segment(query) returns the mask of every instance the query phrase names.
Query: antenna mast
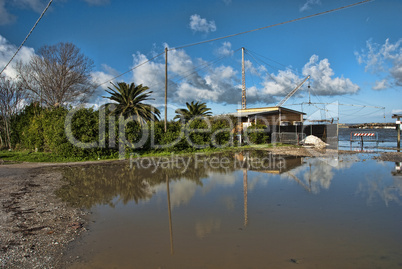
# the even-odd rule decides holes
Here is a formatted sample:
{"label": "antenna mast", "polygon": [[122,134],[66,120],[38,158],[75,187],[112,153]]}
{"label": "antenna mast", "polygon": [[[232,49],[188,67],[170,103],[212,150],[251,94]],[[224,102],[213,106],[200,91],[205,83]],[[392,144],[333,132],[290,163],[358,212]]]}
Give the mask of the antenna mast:
{"label": "antenna mast", "polygon": [[245,74],[245,70],[244,55],[245,49],[246,48],[242,47],[242,109],[246,109],[246,91]]}

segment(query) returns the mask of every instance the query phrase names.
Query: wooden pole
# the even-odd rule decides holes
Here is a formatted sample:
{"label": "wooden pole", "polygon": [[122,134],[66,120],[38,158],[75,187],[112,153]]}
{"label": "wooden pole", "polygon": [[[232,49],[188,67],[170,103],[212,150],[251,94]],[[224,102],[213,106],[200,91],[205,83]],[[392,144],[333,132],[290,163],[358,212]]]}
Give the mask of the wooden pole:
{"label": "wooden pole", "polygon": [[168,81],[168,49],[166,46],[165,51],[165,111],[164,124],[164,128],[165,134],[167,131],[167,99]]}
{"label": "wooden pole", "polygon": [[[401,124],[397,124],[397,147],[400,148],[400,137],[401,135],[400,136],[401,127],[400,129]],[[397,120],[400,122],[400,118],[398,116]]]}
{"label": "wooden pole", "polygon": [[245,67],[244,56],[244,52],[245,50],[243,46],[242,48],[242,109],[246,109],[246,92],[245,75]]}

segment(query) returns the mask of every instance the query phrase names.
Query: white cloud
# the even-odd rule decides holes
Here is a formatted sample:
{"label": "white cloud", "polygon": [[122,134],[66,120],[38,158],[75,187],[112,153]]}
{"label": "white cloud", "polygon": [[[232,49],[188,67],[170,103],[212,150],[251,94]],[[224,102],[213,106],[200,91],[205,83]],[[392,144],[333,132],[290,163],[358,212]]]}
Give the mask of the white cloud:
{"label": "white cloud", "polygon": [[[234,85],[238,84],[237,72],[231,66],[225,66],[211,67],[202,73],[196,69],[201,63],[204,67],[206,62],[199,58],[194,64],[194,60],[183,50],[173,50],[168,52],[169,66],[168,64],[169,80],[168,96],[173,102],[182,103],[194,100],[231,103],[237,103],[241,95],[240,89]],[[156,99],[155,103],[162,103],[164,98],[165,68],[164,63],[152,61],[133,70],[133,77],[134,83],[140,84],[141,83],[149,87],[154,91],[153,97]],[[148,60],[146,56],[138,52],[137,54],[133,55],[134,59],[134,67]],[[238,92],[238,96],[235,95],[234,92]]]}
{"label": "white cloud", "polygon": [[402,109],[394,109],[390,112],[393,114],[401,114],[402,113]]}
{"label": "white cloud", "polygon": [[[201,70],[199,66],[205,67],[207,62],[201,59],[194,60],[183,50],[173,50],[168,52],[169,66],[168,64],[169,80],[168,97],[173,103],[180,104],[195,100],[199,101],[232,104],[238,104],[241,99],[241,81],[239,72],[231,66],[226,65],[214,66]],[[316,95],[331,95],[352,94],[358,91],[359,87],[346,78],[340,77],[334,77],[334,72],[330,67],[328,59],[319,60],[317,55],[313,55],[303,69],[303,77],[288,69],[282,70],[275,74],[268,74],[265,66],[255,66],[249,61],[245,61],[246,71],[263,78],[261,83],[247,88],[247,104],[258,103],[264,103],[269,104],[278,102],[301,82],[306,75],[310,74],[312,79],[312,88]],[[152,61],[133,70],[133,81],[137,84],[144,84],[154,91],[153,97],[156,99],[156,103],[163,103],[164,97],[164,85],[165,81],[164,62]],[[138,52],[134,56],[134,67],[148,60],[146,56]]]}
{"label": "white cloud", "polygon": [[234,51],[232,49],[232,44],[229,42],[224,42],[221,47],[220,47],[214,52],[219,56],[223,56],[221,57],[229,56],[233,55]]}
{"label": "white cloud", "polygon": [[358,62],[365,65],[365,71],[374,73],[382,79],[376,82],[372,89],[376,90],[383,89],[395,86],[402,86],[402,39],[400,39],[394,43],[390,42],[390,40],[386,39],[385,43],[381,45],[376,43],[373,43],[371,39],[366,42],[366,49],[364,49],[360,52],[355,52],[356,57]]}
{"label": "white cloud", "polygon": [[9,13],[6,9],[5,4],[5,0],[0,0],[0,25],[3,25],[11,23],[15,21],[15,16]]}
{"label": "white cloud", "polygon": [[116,81],[112,79],[117,76],[119,74],[118,71],[105,64],[102,64],[102,70],[104,71],[95,71],[91,72],[91,80],[95,85],[99,85],[96,89],[94,93],[88,101],[89,104],[92,105],[99,106],[103,104],[108,102],[109,101],[101,96],[105,96],[109,95],[104,91],[109,88],[107,87],[112,87],[111,82],[116,84]]}
{"label": "white cloud", "polygon": [[214,20],[208,22],[207,19],[199,17],[201,16],[197,14],[195,14],[190,16],[190,28],[195,32],[203,32],[207,33],[216,31],[217,27],[216,29],[215,21],[212,21]]}
{"label": "white cloud", "polygon": [[360,88],[357,84],[352,83],[350,79],[341,77],[337,77],[333,78],[334,72],[331,67],[328,59],[324,59],[318,62],[319,58],[317,55],[312,55],[308,63],[303,67],[303,76],[311,75],[312,84],[311,86],[315,94],[320,95],[332,95],[353,94],[358,92]]}
{"label": "white cloud", "polygon": [[226,5],[230,5],[232,2],[232,0],[223,0],[223,1]]}
{"label": "white cloud", "polygon": [[383,90],[388,88],[389,87],[388,82],[386,79],[382,79],[384,80],[378,81],[375,82],[375,86],[372,87],[373,90]]}
{"label": "white cloud", "polygon": [[321,5],[321,1],[319,0],[307,0],[307,2],[301,7],[299,8],[300,12],[306,11],[312,8],[311,7],[311,6],[316,5]]}
{"label": "white cloud", "polygon": [[109,4],[110,2],[110,0],[83,0],[86,2],[90,5],[96,6]]}
{"label": "white cloud", "polygon": [[[164,98],[165,68],[164,63],[160,63],[153,61],[147,63],[133,70],[133,82],[136,84],[142,84],[149,87],[153,92],[152,98],[155,98],[157,103],[163,103]],[[138,52],[133,55],[133,67],[137,66],[142,63],[148,61],[148,58],[144,55]],[[169,84],[169,89],[168,94],[171,99],[171,92],[175,90],[173,85]]]}
{"label": "white cloud", "polygon": [[26,8],[31,9],[36,12],[38,13],[42,13],[49,1],[43,0],[14,0],[14,3],[15,5],[20,7],[21,8]]}
{"label": "white cloud", "polygon": [[[19,61],[26,62],[28,62],[33,55],[35,54],[33,48],[30,48],[23,46],[16,56],[11,64],[7,67],[3,73],[7,76],[11,78],[15,78],[17,75],[17,73],[15,69],[15,63]],[[9,61],[16,51],[17,50],[17,46],[10,44],[5,38],[0,35],[0,65],[1,71],[4,67]]]}

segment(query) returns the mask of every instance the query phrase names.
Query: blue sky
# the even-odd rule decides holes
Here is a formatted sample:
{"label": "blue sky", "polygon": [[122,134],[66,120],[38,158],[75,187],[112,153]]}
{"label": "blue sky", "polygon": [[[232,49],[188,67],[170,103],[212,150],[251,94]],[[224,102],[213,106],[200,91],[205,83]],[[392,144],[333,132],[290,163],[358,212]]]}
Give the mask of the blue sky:
{"label": "blue sky", "polygon": [[[402,61],[402,0],[376,0],[351,8],[312,18],[225,39],[176,50],[169,50],[169,117],[173,118],[175,109],[193,100],[207,102],[215,114],[234,112],[241,102],[241,46],[246,48],[246,63],[247,107],[271,106],[276,104],[310,73],[312,78],[283,106],[323,117],[340,117],[340,122],[392,122],[391,113],[401,113]],[[166,45],[170,49],[278,23],[355,3],[357,0],[247,0],[157,1],[69,0],[54,0],[50,8],[27,41],[15,59],[26,61],[43,45],[51,45],[60,42],[72,42],[96,63],[92,75],[94,82],[99,83],[107,81],[164,51]],[[48,2],[47,0],[0,0],[0,67],[4,66],[34,24]],[[154,91],[155,105],[162,104],[164,97],[164,55],[134,70],[116,80],[147,85]],[[311,102],[363,105],[385,107],[385,110],[371,107],[349,106],[340,105],[335,111],[332,106],[316,105],[296,105],[308,101],[307,83],[311,85]],[[99,87],[89,104],[98,105],[105,100],[101,97],[109,83]],[[15,77],[15,70],[12,64],[4,74]]]}

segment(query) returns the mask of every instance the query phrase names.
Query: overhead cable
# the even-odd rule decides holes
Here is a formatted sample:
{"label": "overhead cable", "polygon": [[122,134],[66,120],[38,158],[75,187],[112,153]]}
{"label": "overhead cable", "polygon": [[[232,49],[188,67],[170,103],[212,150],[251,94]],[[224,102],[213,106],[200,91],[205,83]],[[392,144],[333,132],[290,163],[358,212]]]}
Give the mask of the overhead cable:
{"label": "overhead cable", "polygon": [[365,0],[352,4],[348,5],[318,13],[286,21],[263,27],[238,33],[225,36],[212,39],[198,42],[181,46],[176,47],[169,50],[175,50],[193,46],[206,43],[215,41],[232,37],[248,33],[278,26],[310,18],[322,15],[333,12],[352,7],[365,3],[372,1],[373,0]]}
{"label": "overhead cable", "polygon": [[35,28],[46,12],[50,6],[53,0],[50,0],[49,2],[40,16],[30,31],[21,44],[17,50],[9,61],[5,66],[0,72],[0,76],[12,61],[15,57],[24,44]]}

